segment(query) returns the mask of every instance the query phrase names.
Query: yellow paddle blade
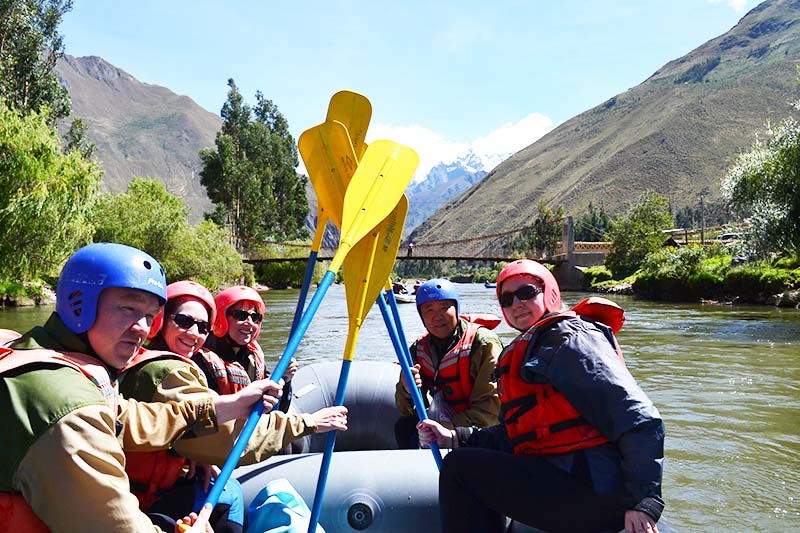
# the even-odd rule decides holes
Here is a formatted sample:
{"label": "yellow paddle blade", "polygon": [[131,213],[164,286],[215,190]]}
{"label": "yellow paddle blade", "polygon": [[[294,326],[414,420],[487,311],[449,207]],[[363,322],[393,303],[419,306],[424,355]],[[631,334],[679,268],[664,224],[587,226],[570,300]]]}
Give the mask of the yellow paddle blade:
{"label": "yellow paddle blade", "polygon": [[322,242],[327,224],[328,220],[327,214],[318,206],[317,215],[317,224],[315,230],[314,238],[312,242],[311,250],[315,252],[319,252]]}
{"label": "yellow paddle blade", "polygon": [[308,171],[309,177],[317,197],[319,209],[339,228],[342,224],[342,211],[345,192],[358,164],[347,130],[343,124],[334,121],[317,125],[303,132],[298,140],[298,148]]}
{"label": "yellow paddle blade", "polygon": [[384,288],[394,266],[408,209],[408,198],[403,194],[396,206],[383,221],[357,243],[346,256],[343,267],[343,277],[345,286],[349,321],[348,337],[343,358],[347,360],[352,360],[358,333],[365,317]]}
{"label": "yellow paddle blade", "polygon": [[371,103],[364,95],[350,91],[344,90],[336,93],[332,96],[329,104],[326,121],[337,121],[343,124],[349,132],[355,153],[360,161],[366,149],[365,136],[371,119],[372,109]]}
{"label": "yellow paddle blade", "polygon": [[394,210],[401,198],[417,167],[419,159],[415,151],[408,147],[391,141],[379,140],[369,145],[349,184],[345,195],[339,248],[330,265],[329,270],[336,272],[350,249]]}

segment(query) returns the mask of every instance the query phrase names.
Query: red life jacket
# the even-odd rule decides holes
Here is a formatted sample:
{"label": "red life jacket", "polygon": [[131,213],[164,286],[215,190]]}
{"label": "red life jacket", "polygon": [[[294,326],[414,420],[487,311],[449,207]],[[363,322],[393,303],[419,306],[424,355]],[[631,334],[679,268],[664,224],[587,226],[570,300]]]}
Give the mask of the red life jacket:
{"label": "red life jacket", "polygon": [[[56,352],[51,350],[37,349],[15,351],[11,349],[0,347],[0,375],[26,365],[45,363],[67,366],[80,372],[96,385],[98,389],[111,407],[116,417],[117,411],[117,386],[116,381],[112,382],[106,368],[94,358],[84,354],[69,352]],[[6,531],[15,531],[35,533],[45,533],[50,531],[46,524],[35,514],[26,500],[18,493],[0,492],[0,523]]]}
{"label": "red life jacket", "polygon": [[[145,511],[161,498],[163,492],[173,487],[175,483],[181,476],[186,460],[172,449],[149,452],[137,452],[125,451],[126,460],[125,469],[130,480],[131,492],[137,497],[141,511]],[[171,352],[146,350],[141,350],[121,372],[120,376],[137,366],[156,359],[177,359],[195,367],[193,360]]]}
{"label": "red life jacket", "polygon": [[450,350],[441,357],[437,369],[431,355],[430,333],[420,338],[416,345],[416,359],[420,366],[420,374],[424,387],[434,392],[442,392],[445,399],[456,414],[462,412],[470,407],[469,401],[474,385],[470,377],[470,356],[475,336],[479,327],[486,327],[492,330],[500,323],[500,319],[493,315],[474,314],[461,316],[466,322],[466,327],[462,336]]}
{"label": "red life jacket", "polygon": [[[215,385],[215,390],[222,395],[235,393],[251,383],[247,370],[239,363],[226,361],[214,352],[209,350],[201,349],[193,356],[201,358],[206,367],[210,369]],[[246,345],[254,355],[255,365],[254,376],[256,380],[265,379],[266,371],[263,352],[260,346],[254,341]]]}
{"label": "red life jacket", "polygon": [[[624,320],[624,312],[618,305],[606,299],[594,297],[583,301],[570,310],[545,317],[507,346],[499,358],[496,371],[501,406],[500,415],[516,454],[549,455],[590,448],[610,442],[600,431],[588,423],[557,389],[548,384],[532,384],[523,380],[519,372],[530,344],[542,330],[565,318],[579,316],[609,325],[614,333],[620,329]],[[622,359],[618,343],[615,338],[609,340],[618,355]]]}

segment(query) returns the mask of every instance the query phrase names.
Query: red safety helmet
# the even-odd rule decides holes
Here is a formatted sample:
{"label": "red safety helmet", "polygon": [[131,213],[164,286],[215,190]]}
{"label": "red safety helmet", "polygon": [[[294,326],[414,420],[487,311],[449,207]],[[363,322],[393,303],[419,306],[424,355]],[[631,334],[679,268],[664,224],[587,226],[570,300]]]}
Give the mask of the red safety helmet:
{"label": "red safety helmet", "polygon": [[[209,315],[209,322],[213,325],[216,314],[216,307],[214,299],[210,292],[203,286],[197,282],[185,280],[172,283],[166,287],[167,302],[180,297],[188,297],[193,298],[201,302],[207,307]],[[152,339],[156,336],[163,326],[164,320],[164,306],[160,311],[153,321],[150,331],[148,335],[148,339]]]}
{"label": "red safety helmet", "polygon": [[[234,286],[220,292],[215,298],[217,314],[212,327],[213,334],[218,337],[222,337],[228,332],[228,323],[226,315],[227,309],[236,303],[242,301],[247,301],[257,306],[259,314],[265,314],[265,304],[259,293],[255,289],[245,286]],[[255,339],[260,335],[261,323],[258,323],[256,328]]]}
{"label": "red safety helmet", "polygon": [[[496,294],[499,301],[503,282],[512,276],[521,275],[530,275],[543,281],[543,301],[547,312],[557,312],[561,310],[561,305],[560,290],[557,282],[548,268],[541,264],[535,261],[527,259],[521,259],[510,263],[503,268],[498,277],[496,283]],[[506,322],[510,324],[506,315],[505,309],[501,307]]]}

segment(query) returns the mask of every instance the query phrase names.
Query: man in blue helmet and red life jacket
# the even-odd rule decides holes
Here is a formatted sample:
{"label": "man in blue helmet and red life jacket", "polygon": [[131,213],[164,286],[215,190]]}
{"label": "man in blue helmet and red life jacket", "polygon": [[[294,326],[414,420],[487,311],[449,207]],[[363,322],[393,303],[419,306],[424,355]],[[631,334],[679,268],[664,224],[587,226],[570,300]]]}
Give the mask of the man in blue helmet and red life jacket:
{"label": "man in blue helmet and red life jacket", "polygon": [[[195,281],[177,281],[167,286],[167,303],[155,318],[149,334],[148,348],[160,351],[158,356],[134,357],[120,375],[120,391],[124,396],[144,401],[165,401],[190,399],[202,396],[234,393],[250,384],[250,379],[243,367],[237,363],[226,364],[218,355],[203,346],[214,324],[218,324],[215,300],[207,289]],[[193,509],[198,509],[204,500],[208,485],[209,465],[223,464],[244,424],[230,422],[220,425],[218,433],[205,436],[188,434],[176,441],[172,449],[153,452],[126,452],[126,470],[131,480],[131,486],[143,510],[173,517],[182,516]],[[262,416],[240,459],[240,465],[260,462],[279,452],[295,439],[310,433],[346,429],[345,407],[332,407],[310,414],[287,414],[274,410]],[[245,506],[240,484],[232,479],[227,483],[211,518],[216,533],[240,533],[245,525]],[[240,297],[256,298],[264,307],[259,294],[249,287],[237,287],[222,292],[222,302],[232,292]],[[199,367],[217,369],[208,376]]]}
{"label": "man in blue helmet and red life jacket", "polygon": [[[497,358],[502,350],[502,343],[493,330],[501,320],[493,315],[460,315],[459,295],[452,283],[445,279],[431,279],[420,286],[416,294],[417,309],[427,332],[410,347],[412,359],[415,364],[412,370],[417,387],[422,387],[423,395],[432,394],[432,401],[428,413],[430,417],[441,422],[445,427],[466,426],[488,427],[497,423],[499,400],[493,375]],[[401,416],[394,427],[399,448],[419,448],[416,425],[419,420],[402,373],[396,388],[395,401]]]}
{"label": "man in blue helmet and red life jacket", "polygon": [[253,404],[261,399],[268,410],[277,403],[281,387],[265,379],[231,397],[198,396],[192,400],[164,403],[141,403],[118,396],[117,372],[143,352],[142,345],[166,297],[164,272],[156,260],[140,250],[119,244],[101,243],[85,246],[70,257],[62,270],[57,287],[56,310],[45,323],[0,347],[0,488],[0,522],[8,531],[162,531],[139,509],[125,473],[123,450],[164,450],[186,433],[203,436],[217,431],[219,423],[248,416]]}
{"label": "man in blue helmet and red life jacket", "polygon": [[418,424],[421,444],[428,445],[435,440],[441,447],[457,448],[445,456],[440,474],[439,492],[443,531],[455,533],[475,532],[486,533],[505,531],[505,517],[548,531],[602,531],[655,532],[664,504],[661,498],[664,428],[660,413],[638,385],[624,364],[613,332],[622,325],[621,308],[604,299],[588,299],[571,310],[562,312],[559,285],[546,267],[532,260],[519,260],[506,265],[497,280],[497,295],[506,321],[521,333],[504,350],[497,363],[498,386],[501,400],[500,425],[487,429],[459,427],[452,431],[430,420]]}

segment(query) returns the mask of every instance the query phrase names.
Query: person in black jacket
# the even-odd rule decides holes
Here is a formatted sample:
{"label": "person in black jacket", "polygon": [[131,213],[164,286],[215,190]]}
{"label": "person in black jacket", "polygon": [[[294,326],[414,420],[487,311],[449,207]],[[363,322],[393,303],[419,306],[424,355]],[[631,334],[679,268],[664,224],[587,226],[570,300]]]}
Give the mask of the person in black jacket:
{"label": "person in black jacket", "polygon": [[519,260],[506,265],[497,280],[497,294],[507,323],[522,333],[501,353],[497,368],[501,406],[500,425],[485,429],[457,427],[453,431],[427,419],[418,425],[420,441],[425,446],[436,440],[440,447],[456,448],[444,457],[439,484],[443,532],[504,532],[506,517],[551,532],[601,531],[658,532],[657,524],[664,507],[661,492],[664,428],[659,412],[626,368],[611,329],[601,322],[586,319],[573,312],[562,312],[558,283],[546,267],[531,260]]}

